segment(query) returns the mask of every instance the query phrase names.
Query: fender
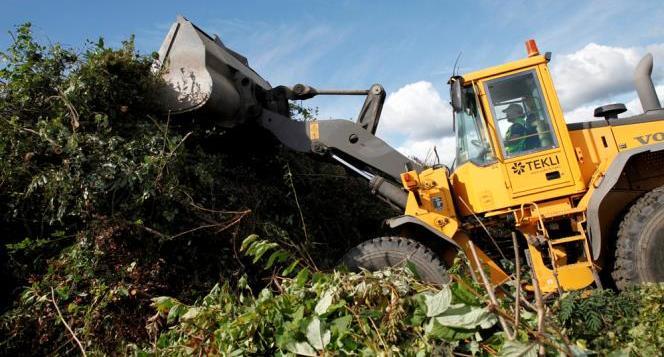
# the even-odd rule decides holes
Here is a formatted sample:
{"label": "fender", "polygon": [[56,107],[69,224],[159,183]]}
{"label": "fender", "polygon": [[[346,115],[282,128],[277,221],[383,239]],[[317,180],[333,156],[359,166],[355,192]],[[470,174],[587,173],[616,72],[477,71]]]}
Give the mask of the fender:
{"label": "fender", "polygon": [[394,217],[385,221],[392,229],[409,225],[413,225],[418,226],[424,228],[429,232],[460,250],[463,250],[459,244],[450,238],[438,231],[433,229],[427,224],[421,220],[415,217],[407,215],[402,215],[400,216]]}
{"label": "fender", "polygon": [[602,232],[599,214],[599,208],[604,199],[618,181],[629,159],[638,154],[649,152],[653,152],[664,151],[664,143],[651,144],[653,145],[644,146],[621,152],[617,154],[606,172],[603,179],[598,188],[593,192],[589,202],[587,211],[588,229],[591,242],[593,260],[598,260],[602,245],[602,236],[609,232]]}

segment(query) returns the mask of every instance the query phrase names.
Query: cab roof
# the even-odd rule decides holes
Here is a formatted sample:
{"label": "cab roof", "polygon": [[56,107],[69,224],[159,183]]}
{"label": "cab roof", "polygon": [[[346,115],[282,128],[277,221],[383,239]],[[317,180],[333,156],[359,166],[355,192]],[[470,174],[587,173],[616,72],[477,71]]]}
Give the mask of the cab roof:
{"label": "cab roof", "polygon": [[462,75],[463,82],[472,82],[489,77],[516,70],[535,66],[549,61],[551,56],[551,52],[548,52],[543,55],[538,55],[530,57],[487,68],[472,72]]}

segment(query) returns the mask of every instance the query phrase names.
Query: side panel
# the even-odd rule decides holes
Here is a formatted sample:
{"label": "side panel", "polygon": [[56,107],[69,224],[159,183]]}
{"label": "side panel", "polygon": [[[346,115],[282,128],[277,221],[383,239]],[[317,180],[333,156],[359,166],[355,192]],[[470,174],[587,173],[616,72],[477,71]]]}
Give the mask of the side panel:
{"label": "side panel", "polygon": [[[513,204],[508,189],[508,184],[505,177],[504,168],[502,163],[497,162],[488,166],[477,166],[471,162],[467,162],[456,169],[450,180],[454,189],[453,192],[459,197],[455,197],[460,214],[464,216],[472,214],[469,208],[474,212],[484,212],[492,210],[498,207],[505,207]],[[481,178],[481,183],[476,182],[478,178]]]}
{"label": "side panel", "polygon": [[602,163],[610,162],[618,151],[611,127],[606,126],[593,128],[589,127],[568,131],[573,145],[576,151],[578,161],[580,165],[582,179],[585,184],[590,185],[590,181],[593,175],[599,168]]}
{"label": "side panel", "polygon": [[664,143],[664,117],[662,120],[626,125],[612,125],[611,127],[618,146],[619,150],[623,151],[641,147],[648,145],[660,143]]}
{"label": "side panel", "polygon": [[[427,169],[417,174],[416,171],[411,171],[407,174],[417,177],[417,187],[410,190],[405,211],[405,215],[416,217],[430,227],[439,231],[444,235],[448,237],[453,237],[458,228],[459,224],[454,202],[449,185],[447,168],[438,168],[436,169]],[[408,183],[404,181],[404,187],[408,187]]]}

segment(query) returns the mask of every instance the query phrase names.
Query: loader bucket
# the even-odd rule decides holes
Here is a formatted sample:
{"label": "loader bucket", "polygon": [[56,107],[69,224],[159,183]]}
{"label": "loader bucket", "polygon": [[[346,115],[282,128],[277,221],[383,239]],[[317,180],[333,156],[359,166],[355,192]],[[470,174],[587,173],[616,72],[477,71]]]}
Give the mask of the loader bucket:
{"label": "loader bucket", "polygon": [[196,116],[211,120],[222,127],[232,127],[245,120],[247,111],[252,106],[258,106],[255,95],[257,91],[267,91],[271,89],[270,84],[249,67],[246,58],[225,46],[217,36],[211,37],[182,16],[178,16],[177,20],[171,27],[159,51],[159,63],[158,67],[165,82],[162,95],[162,103],[165,110],[172,114],[196,112]]}

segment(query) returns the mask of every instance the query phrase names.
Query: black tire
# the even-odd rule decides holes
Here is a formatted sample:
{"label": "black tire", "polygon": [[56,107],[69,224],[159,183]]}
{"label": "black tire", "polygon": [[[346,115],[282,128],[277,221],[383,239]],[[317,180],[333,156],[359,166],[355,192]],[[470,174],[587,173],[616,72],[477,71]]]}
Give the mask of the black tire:
{"label": "black tire", "polygon": [[381,237],[366,241],[347,252],[342,259],[342,263],[352,271],[357,271],[364,269],[371,271],[375,271],[389,267],[402,266],[409,262],[414,266],[416,273],[422,281],[435,284],[444,284],[449,283],[450,279],[446,268],[436,255],[427,247],[411,239],[400,237]]}
{"label": "black tire", "polygon": [[633,204],[624,218],[620,225],[615,254],[615,265],[612,274],[613,279],[619,289],[623,289],[630,285],[638,284],[646,282],[664,282],[664,186],[653,190],[642,197]]}

